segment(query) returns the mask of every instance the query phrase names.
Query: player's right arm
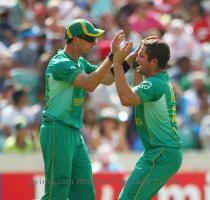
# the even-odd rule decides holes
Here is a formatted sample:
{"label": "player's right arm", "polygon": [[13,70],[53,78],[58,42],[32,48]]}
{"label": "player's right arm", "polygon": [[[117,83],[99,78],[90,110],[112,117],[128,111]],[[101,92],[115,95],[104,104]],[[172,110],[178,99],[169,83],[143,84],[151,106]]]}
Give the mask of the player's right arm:
{"label": "player's right arm", "polygon": [[99,84],[103,81],[104,77],[104,75],[108,73],[110,70],[110,66],[112,63],[107,57],[102,64],[94,71],[91,73],[90,74],[82,73],[75,78],[74,85],[76,87],[83,88],[88,91],[90,92],[94,91]]}
{"label": "player's right arm", "polygon": [[[98,68],[94,71],[88,74],[84,73],[81,74],[77,76],[74,82],[74,86],[76,87],[83,88],[88,91],[91,92],[95,90],[98,85],[102,83],[110,85],[109,84],[113,83],[114,79],[114,77],[110,70],[110,69],[112,65],[112,61],[110,61],[107,57]],[[121,43],[125,36],[124,33],[124,31],[120,30],[115,36],[112,41],[112,53],[114,54],[116,50],[116,47]]]}

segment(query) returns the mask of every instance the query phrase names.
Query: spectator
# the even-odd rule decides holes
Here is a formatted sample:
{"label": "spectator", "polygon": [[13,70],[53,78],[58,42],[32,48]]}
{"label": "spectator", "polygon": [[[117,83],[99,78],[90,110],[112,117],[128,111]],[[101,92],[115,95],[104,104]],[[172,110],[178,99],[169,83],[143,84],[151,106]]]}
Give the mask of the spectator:
{"label": "spectator", "polygon": [[13,63],[11,58],[10,55],[0,53],[0,94],[4,88],[5,84],[6,81],[10,80],[10,71],[12,67]]}
{"label": "spectator", "polygon": [[139,34],[143,34],[143,33],[152,29],[153,30],[155,29],[161,32],[164,30],[164,26],[162,25],[160,21],[150,14],[149,16],[148,14],[149,10],[145,7],[144,3],[139,3],[137,4],[136,5],[135,10],[131,16],[128,19],[130,25],[132,30],[138,32]]}
{"label": "spectator", "polygon": [[17,121],[15,122],[14,126],[15,134],[13,134],[5,140],[4,148],[4,152],[9,153],[26,153],[33,152],[34,150],[34,148],[32,140],[30,137],[29,132],[30,129],[29,128],[26,119],[22,118],[16,118]]}
{"label": "spectator", "polygon": [[185,91],[191,88],[192,87],[192,83],[190,81],[190,76],[194,69],[191,61],[188,56],[183,56],[176,60],[176,66],[173,68],[169,69],[171,78],[179,85],[181,90]]}
{"label": "spectator", "polygon": [[96,19],[94,20],[100,19],[101,16],[110,16],[112,13],[113,5],[112,0],[105,0],[107,1],[101,0],[92,0],[90,1],[92,5],[91,4],[91,9],[90,11],[92,19]]}
{"label": "spectator", "polygon": [[210,148],[210,115],[207,115],[202,119],[201,124],[200,133],[199,135],[202,146],[204,149],[209,150]]}
{"label": "spectator", "polygon": [[[192,85],[190,89],[186,90],[183,95],[186,100],[187,100],[186,108],[188,113],[189,113],[193,110],[198,110],[198,109],[200,105],[200,100],[198,96],[198,92],[201,88],[206,87],[205,77],[203,72],[201,72],[197,71],[199,72],[194,72],[191,74],[190,75],[189,80]],[[210,98],[209,101],[210,103]]]}
{"label": "spectator", "polygon": [[191,17],[191,21],[193,30],[193,32],[195,36],[198,40],[201,43],[209,42],[210,40],[210,27],[209,23],[210,19],[210,16],[205,13],[201,6],[202,5],[194,4],[192,5],[191,6],[190,13]]}
{"label": "spectator", "polygon": [[105,145],[102,145],[98,148],[95,156],[95,160],[93,162],[93,172],[116,172],[122,170],[122,166],[117,162],[117,158],[118,158],[116,153],[109,145],[103,144]]}
{"label": "spectator", "polygon": [[203,87],[198,89],[197,93],[199,100],[199,106],[196,110],[196,108],[190,112],[190,128],[194,136],[196,143],[196,147],[198,148],[202,147],[201,146],[199,139],[200,127],[201,122],[206,115],[210,114],[210,96],[209,96],[207,87]]}
{"label": "spectator", "polygon": [[121,125],[118,116],[118,111],[115,109],[111,107],[108,107],[101,110],[99,116],[99,124],[97,132],[95,133],[93,133],[99,137],[95,137],[95,139],[98,139],[98,145],[97,149],[101,147],[99,146],[105,145],[109,146],[114,151],[118,152],[122,152],[128,150],[128,144],[126,138],[126,130],[121,130],[120,127]]}
{"label": "spectator", "polygon": [[210,114],[210,96],[208,92],[208,88],[204,86],[197,90],[197,95],[199,100],[199,106],[196,108],[192,109],[190,113],[191,123],[192,123],[198,126],[201,122],[201,121],[205,115]]}
{"label": "spectator", "polygon": [[119,2],[116,6],[117,7],[116,18],[119,19],[126,19],[131,15],[132,15],[135,10],[136,4],[136,0],[128,0],[124,2],[120,1]]}
{"label": "spectator", "polygon": [[43,32],[41,32],[37,34],[37,57],[41,56],[41,55],[47,51],[47,43],[46,45],[47,41],[47,37],[45,33]]}
{"label": "spectator", "polygon": [[95,139],[94,138],[94,131],[96,127],[96,114],[95,110],[86,106],[86,108],[84,110],[84,115],[83,119],[84,125],[82,129],[82,132],[88,148],[90,152],[91,151],[94,151],[98,145]]}
{"label": "spectator", "polygon": [[141,39],[140,33],[139,35],[136,31],[132,31],[130,25],[125,18],[120,18],[122,19],[116,19],[117,24],[119,28],[120,29],[124,30],[125,34],[125,41],[129,41],[129,40],[133,41],[133,50],[137,48],[138,48],[139,44],[139,42]]}
{"label": "spectator", "polygon": [[190,60],[189,57],[185,56],[182,57],[179,58],[179,60],[178,58],[176,62],[177,70],[175,74],[173,74],[172,79],[173,79],[178,82],[192,71],[192,65]]}
{"label": "spectator", "polygon": [[14,85],[11,81],[7,80],[8,81],[5,81],[3,85],[2,92],[0,94],[0,114],[2,109],[3,108],[10,104],[12,99],[12,96],[14,92]]}
{"label": "spectator", "polygon": [[167,32],[163,35],[163,40],[164,40],[168,43],[171,50],[171,55],[170,62],[175,63],[177,59],[181,57],[186,56],[197,62],[197,65],[200,61],[202,53],[201,49],[201,45],[195,39],[192,33],[187,29],[187,25],[183,20],[179,19],[172,19],[170,23],[168,24],[168,28]]}
{"label": "spectator", "polygon": [[9,18],[10,14],[10,13],[9,9],[2,7],[0,7],[0,37],[0,41],[2,41],[3,42],[5,46],[9,47],[12,44],[16,42],[16,37],[17,31],[15,26],[11,23]]}
{"label": "spectator", "polygon": [[30,68],[34,68],[38,58],[37,50],[36,37],[36,33],[35,31],[30,25],[24,24],[20,33],[20,35],[21,41],[18,42],[10,46],[12,47],[10,47],[12,54],[13,52],[13,59],[15,63],[15,67],[21,67]]}
{"label": "spectator", "polygon": [[12,103],[6,106],[2,109],[1,116],[1,124],[6,135],[9,136],[13,134],[14,132],[14,130],[13,129],[16,122],[15,121],[16,118],[21,116],[25,118],[28,122],[32,121],[32,117],[30,114],[29,107],[27,107],[28,102],[27,98],[27,94],[25,90],[22,89],[18,89],[13,93],[12,98]]}

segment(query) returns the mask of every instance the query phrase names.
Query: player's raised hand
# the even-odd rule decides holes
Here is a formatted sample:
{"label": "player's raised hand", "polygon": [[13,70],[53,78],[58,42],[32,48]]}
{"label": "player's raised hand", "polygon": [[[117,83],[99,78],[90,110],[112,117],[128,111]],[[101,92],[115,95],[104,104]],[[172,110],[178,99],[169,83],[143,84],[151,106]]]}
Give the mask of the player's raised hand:
{"label": "player's raised hand", "polygon": [[111,53],[114,54],[115,54],[115,53],[120,47],[120,45],[125,38],[125,34],[123,30],[121,30],[117,32],[114,37],[111,43]]}
{"label": "player's raised hand", "polygon": [[126,58],[126,61],[131,67],[135,61],[141,46],[139,46],[139,47],[130,53]]}
{"label": "player's raised hand", "polygon": [[113,63],[114,65],[117,64],[123,65],[121,64],[123,63],[125,59],[128,55],[130,52],[132,48],[132,42],[130,41],[128,41],[122,48],[119,46],[114,55]]}
{"label": "player's raised hand", "polygon": [[[141,41],[139,47],[130,53],[126,58],[126,61],[131,67],[135,61],[139,51],[141,47]],[[150,36],[149,36],[142,40],[142,42],[153,39],[156,40],[154,39],[159,39],[158,36],[154,35]]]}

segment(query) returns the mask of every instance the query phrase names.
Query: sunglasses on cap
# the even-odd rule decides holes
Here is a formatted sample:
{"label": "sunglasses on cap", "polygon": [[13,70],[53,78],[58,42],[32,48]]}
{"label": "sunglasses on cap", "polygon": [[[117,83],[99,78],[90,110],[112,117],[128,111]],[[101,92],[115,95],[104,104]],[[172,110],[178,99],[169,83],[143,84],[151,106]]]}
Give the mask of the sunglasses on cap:
{"label": "sunglasses on cap", "polygon": [[91,42],[92,43],[96,41],[96,38],[95,37],[91,37],[86,35],[80,35],[76,36],[88,42]]}

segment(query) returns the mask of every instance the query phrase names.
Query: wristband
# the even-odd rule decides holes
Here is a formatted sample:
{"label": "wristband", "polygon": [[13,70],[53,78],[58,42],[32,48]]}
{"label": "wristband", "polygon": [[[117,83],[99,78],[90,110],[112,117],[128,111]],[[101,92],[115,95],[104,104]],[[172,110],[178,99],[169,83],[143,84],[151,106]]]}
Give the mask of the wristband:
{"label": "wristband", "polygon": [[132,67],[134,70],[139,66],[137,62],[134,61],[133,65],[132,63]]}
{"label": "wristband", "polygon": [[123,65],[123,68],[125,74],[130,68],[131,68],[129,64],[125,61],[124,61],[122,65]]}
{"label": "wristband", "polygon": [[[124,60],[123,65],[122,63],[124,73],[125,73],[131,68],[129,64],[125,61]],[[110,67],[112,68],[110,69],[113,75],[114,75],[114,67]]]}
{"label": "wristband", "polygon": [[113,62],[114,54],[113,53],[109,53],[108,58],[111,62]]}

